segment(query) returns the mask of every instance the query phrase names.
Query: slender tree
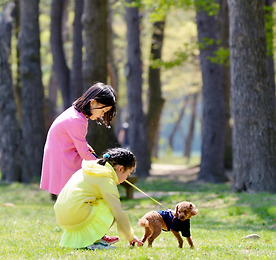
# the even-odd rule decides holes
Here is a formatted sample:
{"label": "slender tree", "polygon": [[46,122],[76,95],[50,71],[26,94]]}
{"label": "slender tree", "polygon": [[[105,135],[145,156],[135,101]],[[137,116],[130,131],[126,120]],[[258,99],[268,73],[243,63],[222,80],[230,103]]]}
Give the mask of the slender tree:
{"label": "slender tree", "polygon": [[114,40],[113,24],[113,20],[114,14],[112,8],[112,3],[109,3],[108,6],[108,26],[107,45],[107,57],[108,65],[107,70],[108,68],[108,74],[110,81],[111,86],[114,88],[117,93],[118,93],[119,86],[119,82],[118,69],[116,65],[116,63],[114,59]]}
{"label": "slender tree", "polygon": [[[149,153],[152,154],[152,150],[153,150],[156,138],[158,136],[159,126],[160,119],[162,110],[165,100],[162,96],[161,79],[161,72],[160,67],[155,67],[152,65],[150,65],[149,70],[149,76],[148,80],[149,84],[149,103],[148,110],[146,118],[147,122],[148,142],[149,149]],[[156,60],[160,60],[162,56],[162,51],[164,35],[165,18],[160,21],[154,22],[153,26],[153,30],[150,59],[154,62]]]}
{"label": "slender tree", "polygon": [[180,128],[180,124],[185,115],[185,112],[188,104],[189,98],[189,96],[184,96],[183,101],[181,105],[181,106],[178,118],[177,119],[174,124],[173,128],[169,136],[169,146],[173,151],[173,143],[175,136],[175,135],[179,129]]}
{"label": "slender tree", "polygon": [[70,93],[70,71],[67,64],[63,47],[62,26],[63,9],[66,7],[67,0],[53,0],[51,8],[51,20],[50,29],[51,33],[50,38],[51,49],[53,58],[53,67],[56,79],[62,94],[64,110],[65,109],[72,105],[71,104]]}
{"label": "slender tree", "polygon": [[[84,0],[84,8],[82,17],[84,33],[84,40],[85,54],[82,68],[83,70],[83,76],[85,89],[89,88],[94,83],[99,81],[107,84],[107,44],[108,26],[107,22],[108,8],[107,0],[96,0],[94,1]],[[113,128],[108,128],[98,125],[94,122],[90,121],[89,124],[87,140],[99,155],[101,153],[108,148],[116,146],[118,142],[115,136]]]}
{"label": "slender tree", "polygon": [[194,93],[191,97],[191,111],[189,127],[187,135],[185,142],[184,149],[184,157],[186,157],[188,162],[190,159],[191,152],[192,148],[192,144],[194,135],[195,124],[196,116],[196,108],[198,96],[198,93]]}
{"label": "slender tree", "polygon": [[48,86],[48,97],[45,97],[45,129],[48,130],[56,117],[57,117],[57,96],[59,87],[57,82],[53,67],[52,65],[51,77]]}
{"label": "slender tree", "polygon": [[40,178],[42,162],[43,148],[45,140],[44,108],[44,95],[43,90],[41,69],[40,52],[39,8],[39,1],[35,0],[22,0],[20,3],[20,11],[21,19],[20,23],[21,27],[19,35],[20,61],[20,72],[22,87],[22,127],[23,137],[22,144],[24,147],[25,162],[26,161],[30,171],[30,176],[33,178]]}
{"label": "slender tree", "polygon": [[79,97],[81,96],[84,91],[83,81],[82,74],[82,49],[83,45],[82,38],[82,26],[81,19],[83,11],[83,0],[75,0],[75,17],[73,25],[73,56],[71,74],[70,95],[71,103]]}
{"label": "slender tree", "polygon": [[[140,37],[140,27],[139,29],[140,21],[138,7],[127,6],[126,9],[127,37],[127,63],[125,68],[125,72],[127,79],[127,95],[128,99],[129,121],[129,134],[130,148],[136,156],[137,160],[137,167],[136,174],[139,176],[149,176],[150,162],[149,153],[147,140],[146,119],[143,109],[142,100],[142,64],[141,60]],[[135,1],[128,0],[127,5],[132,3]]]}
{"label": "slender tree", "polygon": [[[45,111],[46,129],[50,129],[49,128],[57,115],[57,99],[58,89],[60,89],[62,94],[63,101],[65,100],[65,103],[63,102],[63,108],[66,109],[71,103],[68,97],[72,97],[71,93],[71,89],[67,90],[72,85],[67,86],[68,78],[70,73],[65,60],[65,54],[63,48],[63,43],[67,41],[69,37],[68,20],[68,10],[69,0],[63,0],[62,2],[60,1],[55,2],[51,7],[51,15],[53,19],[51,19],[50,29],[51,35],[50,42],[51,46],[52,54],[57,52],[62,51],[58,56],[53,55],[53,62],[52,66],[51,77],[48,86],[48,97],[45,98]],[[61,67],[59,72],[55,72],[56,67]],[[73,42],[73,56],[74,54],[74,40]],[[61,71],[67,72],[64,75]]]}
{"label": "slender tree", "polygon": [[261,191],[276,192],[276,134],[275,95],[275,88],[269,82],[267,58],[266,38],[264,12],[264,2],[257,0],[248,1],[244,0],[237,1],[233,0],[228,0],[230,23],[231,87],[232,85],[232,114],[234,123],[233,130],[233,145],[234,149],[233,164],[234,178],[233,187],[234,191],[240,191],[257,192]]}
{"label": "slender tree", "polygon": [[217,15],[212,15],[208,14],[204,1],[196,1],[197,7],[197,20],[198,36],[200,47],[200,60],[203,83],[203,91],[202,96],[203,102],[202,135],[201,164],[199,178],[200,179],[211,182],[223,182],[227,180],[224,170],[224,124],[225,120],[224,107],[224,95],[222,83],[222,66],[214,62],[211,62],[210,58],[214,56],[214,52],[218,50],[217,39],[218,41],[218,30]]}
{"label": "slender tree", "polygon": [[[224,167],[227,169],[232,169],[232,136],[231,113],[231,96],[230,92],[231,88],[230,69],[230,64],[228,56],[221,61],[222,65],[222,84],[224,92],[224,106],[225,116],[224,139]],[[219,0],[220,7],[218,16],[219,30],[219,37],[221,40],[221,46],[225,51],[229,50],[229,14],[227,0]]]}
{"label": "slender tree", "polygon": [[[16,60],[17,68],[16,73],[13,80],[14,84],[14,95],[16,102],[17,112],[17,116],[19,120],[19,121],[21,125],[21,91],[20,72],[19,70],[20,66],[20,58],[19,47],[17,43],[16,48]],[[16,5],[15,12],[14,27],[14,31],[15,39],[19,39],[18,38],[20,27],[20,0],[15,0],[14,2]]]}
{"label": "slender tree", "polygon": [[28,178],[22,174],[22,159],[21,155],[23,150],[20,144],[21,140],[21,133],[18,121],[16,115],[16,106],[13,93],[11,72],[10,68],[9,59],[11,48],[11,39],[15,10],[15,4],[10,2],[4,8],[0,17],[0,94],[0,123],[0,163],[2,175],[2,181],[8,182],[23,181],[28,181]]}
{"label": "slender tree", "polygon": [[[47,108],[49,110],[54,111],[56,102],[57,91],[57,87],[61,90],[63,101],[63,108],[65,109],[71,105],[73,101],[77,99],[84,91],[82,75],[82,25],[81,20],[83,9],[83,0],[76,0],[74,10],[75,15],[73,24],[72,57],[72,69],[70,70],[67,64],[66,56],[64,48],[64,43],[69,40],[70,31],[68,27],[68,10],[69,0],[52,1],[51,12],[51,46],[53,57],[53,67],[52,74],[49,86],[49,101],[50,103]],[[51,117],[49,120],[51,124]]]}
{"label": "slender tree", "polygon": [[106,83],[107,81],[107,37],[108,27],[107,23],[108,5],[107,0],[97,0],[93,1],[85,0],[84,5],[83,17],[82,17],[84,33],[84,39],[85,55],[83,65],[83,75],[85,83],[85,89],[87,89],[94,83],[92,82],[98,81]]}
{"label": "slender tree", "polygon": [[[117,63],[115,59],[115,50],[114,39],[115,37],[113,27],[113,22],[114,14],[113,10],[112,5],[115,2],[108,1],[108,16],[107,20],[108,24],[107,39],[107,67],[108,81],[117,93],[119,93],[119,77]],[[117,115],[112,121],[112,126],[115,134],[119,132],[121,128],[120,115],[121,111],[118,107]],[[119,102],[119,97],[117,97],[117,102]]]}
{"label": "slender tree", "polygon": [[275,88],[275,73],[274,64],[273,45],[273,36],[274,38],[273,31],[273,27],[274,23],[273,18],[273,6],[274,0],[264,0],[265,8],[266,31],[267,39],[267,58],[269,74],[269,81],[272,88]]}

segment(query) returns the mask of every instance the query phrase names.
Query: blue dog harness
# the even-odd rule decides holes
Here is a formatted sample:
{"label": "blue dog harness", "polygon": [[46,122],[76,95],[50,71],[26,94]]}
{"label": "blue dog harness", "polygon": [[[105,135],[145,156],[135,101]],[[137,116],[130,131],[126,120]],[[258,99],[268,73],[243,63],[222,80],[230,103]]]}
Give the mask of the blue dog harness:
{"label": "blue dog harness", "polygon": [[191,236],[190,231],[190,219],[186,219],[185,221],[182,221],[178,218],[174,216],[171,210],[166,210],[168,211],[157,211],[162,217],[166,225],[168,230],[163,230],[166,231],[170,231],[170,229],[171,229],[178,232],[180,231],[181,232],[183,237],[189,237]]}

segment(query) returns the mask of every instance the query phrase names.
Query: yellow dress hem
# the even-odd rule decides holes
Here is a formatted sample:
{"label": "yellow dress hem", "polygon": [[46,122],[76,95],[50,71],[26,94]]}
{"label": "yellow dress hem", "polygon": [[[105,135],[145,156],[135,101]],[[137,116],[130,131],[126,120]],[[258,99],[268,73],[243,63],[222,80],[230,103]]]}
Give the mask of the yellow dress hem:
{"label": "yellow dress hem", "polygon": [[60,246],[63,247],[76,248],[74,249],[80,248],[84,248],[92,244],[103,237],[107,233],[111,226],[114,220],[114,217],[107,203],[103,200],[99,200],[97,204],[93,207],[90,216],[83,222],[77,225],[73,226],[62,226],[64,232],[61,239]]}

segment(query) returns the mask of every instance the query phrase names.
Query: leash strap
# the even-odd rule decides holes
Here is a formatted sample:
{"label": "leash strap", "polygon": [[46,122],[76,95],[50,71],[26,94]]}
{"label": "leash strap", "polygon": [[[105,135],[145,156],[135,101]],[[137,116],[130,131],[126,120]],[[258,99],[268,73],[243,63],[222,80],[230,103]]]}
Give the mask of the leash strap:
{"label": "leash strap", "polygon": [[[167,210],[169,209],[166,207],[161,203],[154,199],[143,191],[136,186],[132,183],[127,180],[125,180],[125,182],[140,192],[152,200],[156,203],[163,207]],[[90,152],[96,157],[97,159],[98,157],[94,150]]]}
{"label": "leash strap", "polygon": [[168,210],[168,208],[164,206],[164,205],[153,198],[140,189],[132,183],[127,180],[125,180],[125,182],[140,192],[145,195],[156,203],[163,207],[167,210]]}

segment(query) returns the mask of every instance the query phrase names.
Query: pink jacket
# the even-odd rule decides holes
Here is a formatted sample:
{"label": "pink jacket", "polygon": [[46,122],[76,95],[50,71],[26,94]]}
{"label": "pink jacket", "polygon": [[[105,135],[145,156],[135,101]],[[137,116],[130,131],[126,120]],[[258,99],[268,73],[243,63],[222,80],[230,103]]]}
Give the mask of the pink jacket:
{"label": "pink jacket", "polygon": [[81,168],[81,163],[83,159],[88,160],[96,160],[95,156],[89,151],[89,147],[85,138],[86,138],[88,123],[88,119],[83,114],[79,112],[72,106],[66,110],[55,119],[48,132],[47,139],[45,144],[40,187],[45,190],[53,194],[59,194],[61,190],[74,173]]}

